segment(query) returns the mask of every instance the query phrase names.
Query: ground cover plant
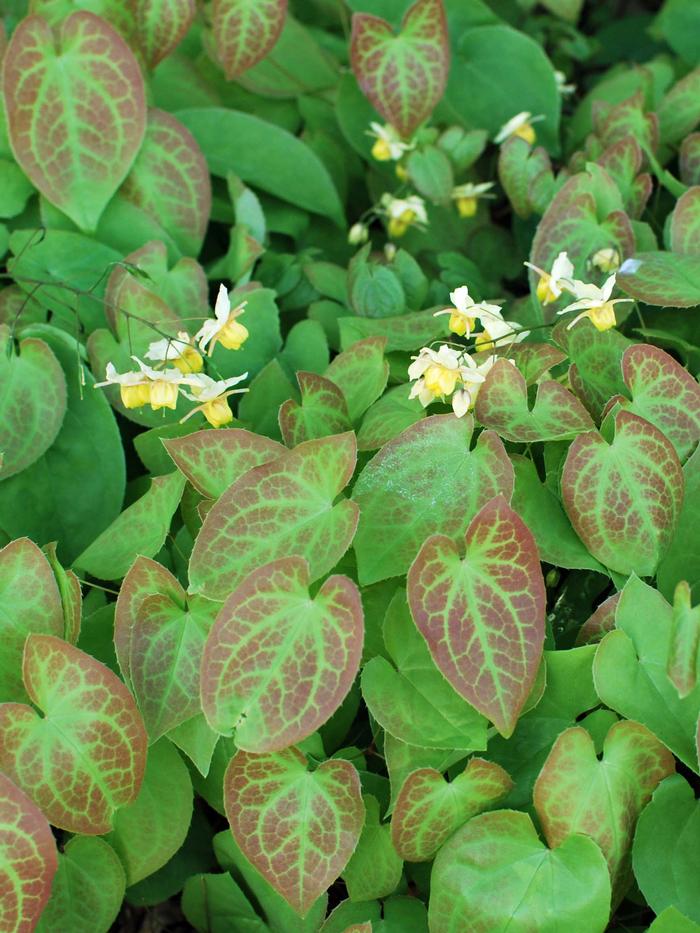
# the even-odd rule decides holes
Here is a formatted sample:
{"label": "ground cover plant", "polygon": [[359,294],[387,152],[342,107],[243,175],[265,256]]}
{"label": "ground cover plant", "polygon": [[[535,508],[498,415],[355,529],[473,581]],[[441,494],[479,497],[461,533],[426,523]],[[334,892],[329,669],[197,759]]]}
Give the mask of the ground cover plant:
{"label": "ground cover plant", "polygon": [[0,928],[3,933],[137,931],[313,933],[595,933],[606,930],[687,933],[700,929],[699,851],[700,455],[700,10],[694,0],[605,3],[574,0],[152,0],[9,0],[0,28],[0,259]]}

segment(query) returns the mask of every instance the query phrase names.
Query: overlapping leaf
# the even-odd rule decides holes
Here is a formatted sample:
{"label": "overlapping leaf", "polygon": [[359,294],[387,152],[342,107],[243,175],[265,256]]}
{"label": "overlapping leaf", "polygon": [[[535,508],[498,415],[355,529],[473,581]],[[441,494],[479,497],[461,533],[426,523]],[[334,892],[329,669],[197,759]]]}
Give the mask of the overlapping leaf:
{"label": "overlapping leaf", "polygon": [[598,331],[590,322],[583,320],[571,329],[563,322],[554,329],[554,337],[565,349],[572,362],[569,371],[569,380],[573,390],[596,420],[611,396],[617,393],[624,393],[625,387],[621,372],[620,359],[623,352],[631,343],[615,329],[602,332]]}
{"label": "overlapping leaf", "polygon": [[254,755],[241,751],[237,752],[226,771],[224,786],[226,813],[234,837],[246,857],[271,885],[303,917],[316,899],[343,871],[358,841],[365,818],[358,774],[349,762],[337,759],[325,761],[313,772],[308,772],[305,758],[298,749],[292,748],[276,754]]}
{"label": "overlapping leaf", "polygon": [[405,13],[398,36],[394,34],[389,24],[378,16],[362,13],[354,14],[350,51],[352,66],[360,87],[376,110],[403,135],[408,137],[430,114],[442,95],[446,83],[449,66],[449,46],[445,13],[442,0],[418,0]]}
{"label": "overlapping leaf", "polygon": [[593,556],[611,569],[624,574],[650,575],[654,573],[674,534],[683,500],[684,482],[680,462],[671,442],[653,424],[624,409],[615,414],[615,437],[610,445],[596,430],[576,437],[569,450],[561,479],[563,503],[574,528]]}
{"label": "overlapping leaf", "polygon": [[677,585],[674,595],[672,624],[667,663],[667,671],[669,678],[676,687],[679,697],[683,698],[693,691],[698,683],[698,672],[700,657],[700,606],[692,607],[690,587],[686,581],[680,581]]}
{"label": "overlapping leaf", "polygon": [[325,378],[336,384],[340,389],[346,400],[349,415],[352,421],[356,421],[381,395],[387,383],[389,367],[383,356],[386,345],[386,339],[381,337],[369,337],[350,346],[335,357],[324,374]]}
{"label": "overlapping leaf", "polygon": [[133,699],[123,684],[112,672],[87,654],[51,635],[29,635],[25,645],[23,670],[25,686],[33,703],[43,714],[24,704],[0,703],[0,768],[39,805],[53,825],[76,833],[99,834],[110,830],[114,811],[133,800],[140,788],[146,760],[146,734]]}
{"label": "overlapping leaf", "polygon": [[700,448],[697,448],[684,465],[683,470],[685,481],[685,494],[677,529],[672,541],[658,569],[658,587],[667,600],[672,600],[677,584],[684,579],[694,589],[700,582],[700,550],[688,544],[695,539],[696,530],[700,521]]}
{"label": "overlapping leaf", "polygon": [[382,823],[379,804],[375,797],[368,795],[363,798],[365,809],[365,819],[363,829],[355,850],[343,873],[343,878],[351,901],[370,901],[376,898],[385,898],[396,889],[402,877],[403,862],[392,843],[390,824]]}
{"label": "overlapping leaf", "polygon": [[408,573],[408,595],[413,619],[426,640],[436,664],[456,691],[492,721],[502,735],[509,736],[534,683],[542,652],[545,623],[545,591],[536,544],[530,531],[501,495],[483,505],[466,531],[466,553],[463,559],[454,540],[441,534],[427,538]]}
{"label": "overlapping leaf", "polygon": [[64,619],[64,627],[63,638],[73,644],[77,643],[80,633],[82,617],[82,593],[80,581],[73,571],[65,569],[60,563],[57,556],[55,543],[52,543],[44,546],[43,550],[52,569],[59,593]]}
{"label": "overlapping leaf", "polygon": [[460,540],[474,515],[483,504],[500,493],[510,499],[513,487],[513,470],[502,443],[493,431],[481,432],[473,451],[470,447],[474,421],[469,417],[458,419],[451,415],[436,415],[422,420],[385,445],[363,470],[354,487],[353,498],[362,512],[355,543],[360,583],[367,584],[406,573],[426,537],[437,532]]}
{"label": "overlapping leaf", "polygon": [[301,403],[297,403],[295,399],[289,399],[281,406],[279,414],[280,429],[284,440],[288,447],[293,447],[307,440],[344,432],[352,427],[344,394],[334,382],[314,372],[297,372],[297,379],[301,394]]}
{"label": "overlapping leaf", "polygon": [[212,23],[214,39],[218,56],[228,79],[235,78],[264,58],[276,43],[283,28],[287,11],[287,0],[222,0],[214,0],[212,8]]}
{"label": "overlapping leaf", "polygon": [[700,186],[693,186],[683,193],[676,203],[669,222],[669,240],[671,250],[680,254],[697,257],[700,253]]}
{"label": "overlapping leaf", "polygon": [[617,282],[620,288],[626,295],[649,304],[663,307],[690,308],[700,304],[700,276],[696,257],[661,251],[638,252],[623,264],[618,273]]}
{"label": "overlapping leaf", "polygon": [[169,55],[185,36],[195,18],[196,8],[194,0],[136,0],[134,13],[136,22],[136,31],[143,54],[149,67],[153,68],[163,59]]}
{"label": "overlapping leaf", "polygon": [[348,577],[335,575],[326,580],[314,598],[310,599],[308,566],[302,557],[281,558],[252,572],[237,588],[221,610],[207,640],[202,663],[201,684],[201,704],[211,727],[224,734],[235,732],[236,746],[250,752],[276,752],[304,739],[321,726],[338,708],[353,684],[361,659],[363,635],[362,606],[358,589]]}
{"label": "overlapping leaf", "polygon": [[358,506],[345,498],[335,504],[335,499],[350,479],[355,465],[356,450],[354,434],[346,433],[328,438],[308,441],[276,460],[251,469],[232,484],[209,511],[195,543],[190,562],[190,590],[215,599],[224,600],[252,570],[283,556],[300,555],[308,560],[312,582],[334,566],[350,544],[357,524]]}

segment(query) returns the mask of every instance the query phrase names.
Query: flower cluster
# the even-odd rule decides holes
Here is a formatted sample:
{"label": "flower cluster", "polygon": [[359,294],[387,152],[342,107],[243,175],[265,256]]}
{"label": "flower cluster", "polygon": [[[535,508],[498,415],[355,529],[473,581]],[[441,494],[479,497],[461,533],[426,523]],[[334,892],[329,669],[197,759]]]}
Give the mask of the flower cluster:
{"label": "flower cluster", "polygon": [[487,350],[523,340],[528,334],[519,324],[503,320],[500,305],[486,302],[475,302],[469,294],[468,286],[464,285],[450,292],[451,307],[437,311],[434,316],[450,315],[448,325],[451,332],[469,338],[473,331],[478,320],[484,330],[475,335],[475,345],[477,350]]}
{"label": "flower cluster", "polygon": [[[167,337],[150,343],[145,358],[157,365],[151,366],[135,356],[131,357],[139,369],[119,374],[111,362],[107,363],[104,382],[95,383],[95,388],[111,385],[119,385],[121,401],[125,408],[132,409],[150,405],[153,410],[176,408],[180,394],[197,404],[182,420],[200,411],[214,428],[232,422],[233,416],[227,400],[230,395],[248,390],[231,388],[248,377],[248,372],[227,379],[217,380],[203,372],[204,362],[202,355],[207,349],[210,357],[217,342],[227,349],[239,349],[248,337],[248,329],[236,320],[244,311],[245,302],[232,309],[227,289],[221,284],[215,307],[215,317],[205,321],[199,331],[192,337],[185,331],[178,332],[177,337]],[[172,362],[172,369],[166,366]]]}
{"label": "flower cluster", "polygon": [[467,352],[457,350],[447,345],[441,345],[437,351],[424,346],[408,368],[409,379],[415,382],[411,388],[409,398],[418,398],[423,407],[438,399],[444,401],[450,396],[453,410],[457,417],[462,417],[474,406],[479,388],[497,357],[492,355],[479,365]]}

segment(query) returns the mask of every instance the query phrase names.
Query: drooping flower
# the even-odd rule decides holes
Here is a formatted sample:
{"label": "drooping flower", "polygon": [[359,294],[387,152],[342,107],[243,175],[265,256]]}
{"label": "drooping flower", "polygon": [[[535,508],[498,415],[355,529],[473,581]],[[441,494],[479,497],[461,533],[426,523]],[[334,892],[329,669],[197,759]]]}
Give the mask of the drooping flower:
{"label": "drooping flower", "polygon": [[566,284],[577,299],[558,312],[558,314],[563,314],[573,311],[582,311],[568,324],[567,329],[571,329],[582,318],[587,317],[599,331],[606,331],[617,325],[614,304],[632,302],[632,298],[610,299],[616,280],[616,275],[612,274],[601,287],[578,280],[572,280]]}
{"label": "drooping flower", "polygon": [[146,359],[156,362],[171,361],[182,373],[196,373],[201,371],[203,367],[203,360],[200,354],[193,345],[193,340],[186,331],[179,331],[176,338],[164,338],[158,341],[151,342],[145,355]]}
{"label": "drooping flower", "polygon": [[386,192],[382,197],[380,203],[383,212],[388,219],[388,230],[390,237],[397,238],[405,234],[409,226],[427,224],[427,215],[424,200],[415,194],[404,198],[396,198]]}
{"label": "drooping flower", "polygon": [[451,395],[452,408],[457,417],[463,417],[472,405],[471,391],[474,385],[483,381],[485,377],[479,372],[473,359],[465,353],[461,353],[443,344],[437,351],[427,347],[422,348],[409,367],[408,372],[409,378],[414,382],[408,398],[418,398],[423,408],[436,399],[443,399]]}
{"label": "drooping flower", "polygon": [[181,421],[186,420],[200,410],[205,418],[213,427],[217,428],[229,423],[234,419],[227,400],[230,395],[248,391],[247,389],[230,389],[248,377],[248,372],[241,375],[221,380],[215,380],[203,373],[198,374],[188,382],[191,392],[183,389],[183,393],[189,400],[200,402]]}
{"label": "drooping flower", "polygon": [[504,320],[499,309],[497,314],[490,311],[485,311],[480,314],[479,318],[484,330],[475,336],[475,347],[477,351],[491,350],[524,340],[528,335],[530,331],[523,330],[521,325],[515,322]]}
{"label": "drooping flower", "polygon": [[181,385],[190,384],[191,380],[199,378],[196,374],[186,374],[177,368],[159,370],[151,367],[135,356],[131,357],[137,363],[143,375],[148,379],[149,401],[152,409],[157,410],[161,408],[176,409],[178,395]]}
{"label": "drooping flower", "polygon": [[540,278],[536,290],[537,297],[541,303],[545,305],[557,300],[566,288],[566,281],[571,280],[575,269],[569,259],[566,251],[562,251],[556,257],[549,273],[528,261],[523,264],[538,274]]}
{"label": "drooping flower", "polygon": [[451,198],[455,201],[459,215],[464,218],[473,217],[476,213],[479,199],[493,198],[495,195],[489,191],[495,184],[495,182],[472,183],[468,182],[454,187],[451,193]]}
{"label": "drooping flower", "polygon": [[505,123],[499,130],[494,138],[494,142],[498,144],[502,143],[511,136],[517,136],[525,140],[528,144],[533,145],[536,140],[536,134],[532,124],[539,122],[546,118],[542,115],[533,116],[529,111],[524,111],[517,114]]}
{"label": "drooping flower", "polygon": [[413,148],[414,143],[403,141],[397,130],[390,124],[382,125],[376,122],[370,122],[369,134],[375,138],[371,153],[374,158],[379,161],[398,161],[408,151]]}
{"label": "drooping flower", "polygon": [[576,85],[573,83],[567,83],[567,78],[565,73],[560,70],[555,70],[554,75],[558,91],[561,96],[564,97],[571,95],[576,91]]}
{"label": "drooping flower", "polygon": [[591,266],[597,269],[604,274],[616,273],[620,267],[621,261],[620,255],[617,249],[612,247],[598,249],[591,258],[590,261]]}
{"label": "drooping flower", "polygon": [[195,341],[198,341],[200,350],[204,352],[208,346],[208,353],[210,357],[216,344],[221,343],[225,348],[235,350],[239,349],[248,337],[249,333],[246,327],[236,320],[244,311],[247,302],[244,301],[232,310],[228,291],[221,283],[215,306],[215,318],[206,320],[195,336]]}
{"label": "drooping flower", "polygon": [[369,234],[368,228],[365,223],[357,222],[349,229],[347,240],[350,245],[360,245],[368,241]]}
{"label": "drooping flower", "polygon": [[461,336],[469,337],[477,320],[481,320],[481,313],[487,314],[501,315],[500,306],[483,302],[475,302],[469,294],[468,286],[464,285],[459,287],[450,293],[450,299],[452,303],[452,307],[435,312],[434,316],[450,314],[450,318],[448,324],[450,331]]}
{"label": "drooping flower", "polygon": [[150,379],[142,372],[128,372],[120,374],[112,363],[108,362],[106,367],[105,380],[94,384],[94,389],[110,385],[119,385],[121,401],[125,408],[132,409],[141,407],[150,403]]}

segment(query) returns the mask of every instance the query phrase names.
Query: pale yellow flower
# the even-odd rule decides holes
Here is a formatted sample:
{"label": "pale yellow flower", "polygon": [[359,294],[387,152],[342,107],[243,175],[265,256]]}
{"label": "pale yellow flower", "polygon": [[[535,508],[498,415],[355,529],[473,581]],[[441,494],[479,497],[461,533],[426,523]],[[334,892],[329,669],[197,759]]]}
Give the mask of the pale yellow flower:
{"label": "pale yellow flower", "polygon": [[215,306],[215,318],[205,321],[195,337],[201,351],[205,351],[208,345],[208,353],[210,357],[216,344],[221,343],[225,348],[235,350],[239,349],[248,337],[249,333],[246,327],[236,320],[243,313],[247,302],[243,302],[232,309],[228,292],[223,283],[220,287]]}

